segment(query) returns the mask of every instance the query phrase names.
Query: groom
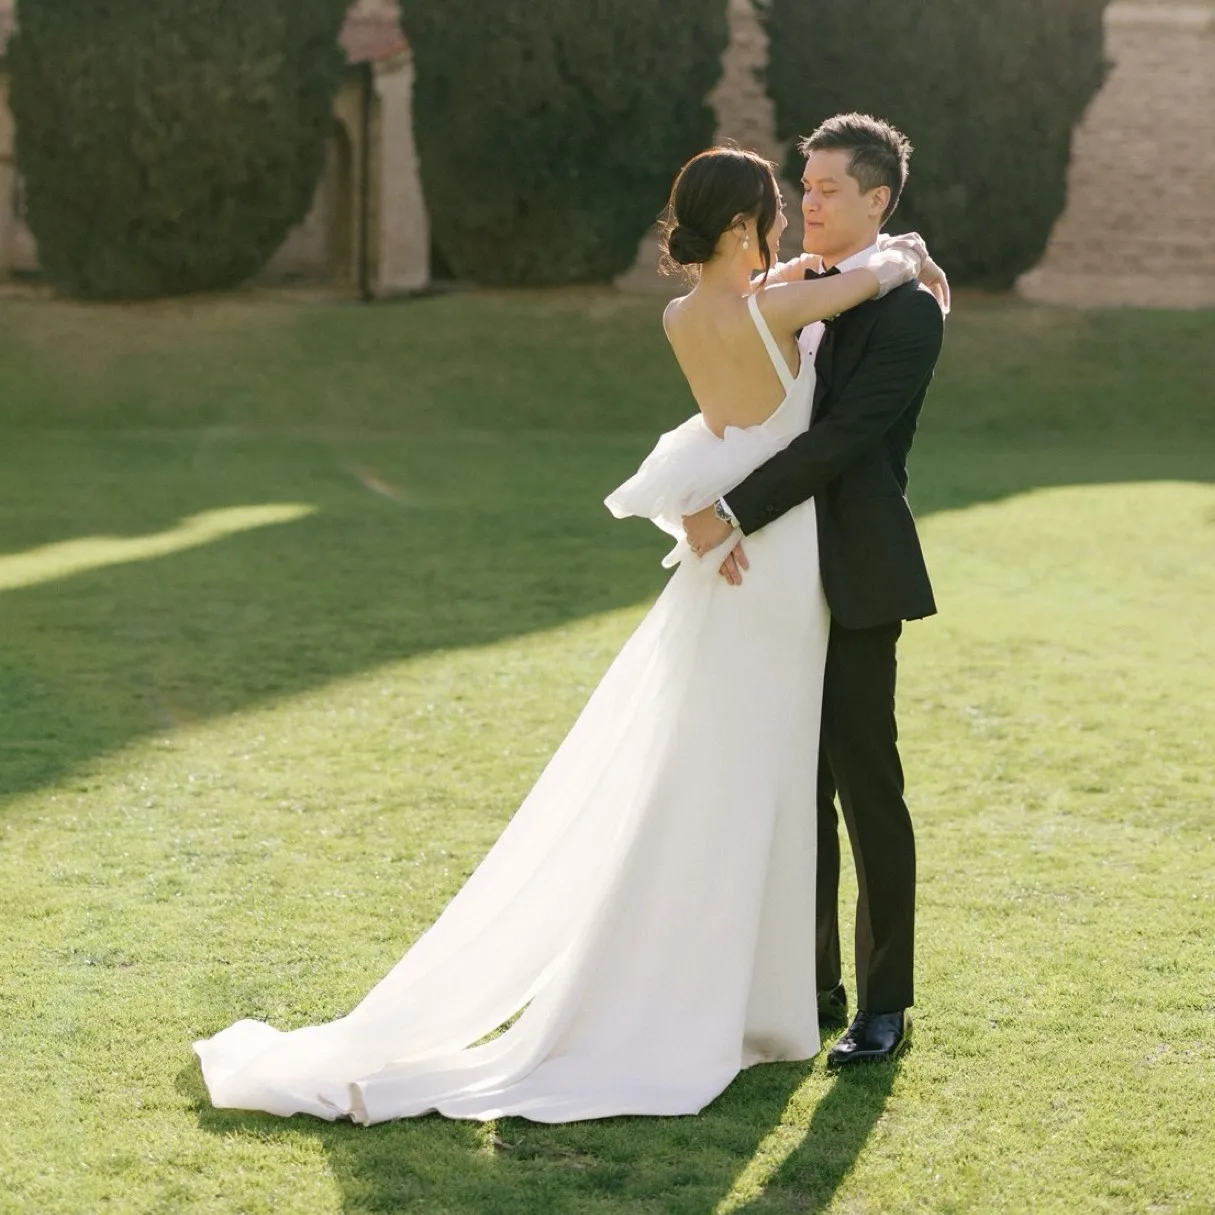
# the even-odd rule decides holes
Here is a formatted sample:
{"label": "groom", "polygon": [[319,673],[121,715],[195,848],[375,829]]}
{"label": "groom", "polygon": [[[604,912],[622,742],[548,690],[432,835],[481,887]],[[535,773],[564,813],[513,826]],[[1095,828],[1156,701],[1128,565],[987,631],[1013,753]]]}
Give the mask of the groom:
{"label": "groom", "polygon": [[[818,855],[816,949],[820,1022],[846,1022],[847,1000],[841,977],[838,908],[840,860],[836,796],[843,811],[859,883],[855,939],[858,1011],[847,1031],[828,1054],[828,1068],[896,1056],[908,1040],[913,989],[915,858],[913,829],[906,805],[895,718],[896,646],[904,622],[936,613],[932,590],[907,499],[907,457],[943,338],[943,313],[932,293],[913,282],[801,333],[802,356],[815,358],[817,378],[811,427],[712,507],[684,519],[689,543],[700,552],[723,542],[734,527],[749,535],[813,496],[816,501],[820,567],[831,618],[824,686],[818,784]],[[856,113],[832,116],[799,146],[806,159],[803,181],[804,250],[821,256],[826,274],[862,264],[899,201],[912,148],[904,135],[884,121]],[[741,583],[747,564],[741,545],[721,569],[731,584]]]}

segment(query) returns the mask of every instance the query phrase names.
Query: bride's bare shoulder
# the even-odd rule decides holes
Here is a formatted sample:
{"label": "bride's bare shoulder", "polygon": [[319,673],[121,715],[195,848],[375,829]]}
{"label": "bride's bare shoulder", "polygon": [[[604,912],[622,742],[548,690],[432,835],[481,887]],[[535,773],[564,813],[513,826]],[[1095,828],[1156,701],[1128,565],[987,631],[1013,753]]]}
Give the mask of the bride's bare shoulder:
{"label": "bride's bare shoulder", "polygon": [[678,327],[678,320],[682,307],[690,296],[684,295],[672,299],[665,307],[662,318],[662,322],[665,334],[670,338],[672,333],[672,322]]}

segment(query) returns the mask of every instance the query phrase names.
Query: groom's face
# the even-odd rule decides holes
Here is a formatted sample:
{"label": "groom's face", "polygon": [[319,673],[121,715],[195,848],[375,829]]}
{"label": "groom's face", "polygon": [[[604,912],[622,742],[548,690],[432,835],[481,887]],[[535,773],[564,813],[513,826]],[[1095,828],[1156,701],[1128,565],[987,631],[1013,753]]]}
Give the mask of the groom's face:
{"label": "groom's face", "polygon": [[841,259],[873,242],[880,223],[884,203],[876,197],[877,191],[862,193],[859,183],[848,171],[852,153],[842,149],[812,150],[807,159],[802,181],[802,209],[804,225],[804,251],[822,256],[829,261]]}

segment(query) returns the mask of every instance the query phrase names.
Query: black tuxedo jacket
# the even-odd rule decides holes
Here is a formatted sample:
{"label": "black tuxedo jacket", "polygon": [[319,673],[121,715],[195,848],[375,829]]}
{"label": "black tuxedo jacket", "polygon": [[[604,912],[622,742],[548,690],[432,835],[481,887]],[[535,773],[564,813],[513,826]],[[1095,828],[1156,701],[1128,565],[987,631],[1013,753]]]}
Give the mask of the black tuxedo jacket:
{"label": "black tuxedo jacket", "polygon": [[744,533],[759,529],[811,497],[815,498],[822,581],[833,619],[845,628],[860,629],[933,615],[937,608],[906,493],[908,454],[942,342],[944,317],[932,293],[912,282],[892,290],[884,299],[867,301],[830,322],[816,359],[817,380],[811,426],[725,496]]}

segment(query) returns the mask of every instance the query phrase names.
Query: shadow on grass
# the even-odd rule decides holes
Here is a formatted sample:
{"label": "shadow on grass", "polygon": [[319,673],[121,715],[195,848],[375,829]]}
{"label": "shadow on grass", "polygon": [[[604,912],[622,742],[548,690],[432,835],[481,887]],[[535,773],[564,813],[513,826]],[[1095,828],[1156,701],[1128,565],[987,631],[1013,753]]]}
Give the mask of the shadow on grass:
{"label": "shadow on grass", "polygon": [[[719,1208],[759,1215],[824,1210],[852,1169],[882,1113],[897,1071],[883,1066],[839,1076],[815,1107],[803,1133],[788,1124],[774,1147],[767,1142],[797,1090],[822,1059],[805,1064],[761,1066],[747,1070],[699,1116],[682,1118],[620,1118],[552,1126],[502,1118],[493,1128],[431,1116],[361,1128],[345,1122],[331,1124],[300,1116],[288,1120],[210,1107],[196,1064],[185,1068],[177,1078],[177,1090],[189,1100],[205,1133],[250,1135],[260,1138],[313,1136],[322,1143],[346,1212],[441,1211],[461,1215],[532,1215],[536,1213],[614,1212],[661,1215],[707,1215]],[[751,1198],[730,1198],[740,1177],[746,1181]]]}
{"label": "shadow on grass", "polygon": [[[544,434],[323,439],[232,437],[166,432],[156,435],[19,437],[0,457],[9,505],[0,501],[0,537],[24,584],[0,589],[0,800],[52,783],[90,759],[131,742],[287,697],[426,652],[479,646],[646,601],[662,587],[664,538],[640,521],[614,522],[601,505],[602,494],[630,472],[649,444],[649,436]],[[1195,443],[1168,450],[1078,442],[1012,447],[974,437],[929,436],[918,451],[913,496],[920,518],[1046,486],[1137,480],[1212,480],[1209,447]],[[284,511],[292,504],[296,515],[176,551],[156,550],[155,537],[171,537],[193,516]],[[122,562],[65,573],[52,562],[107,535]],[[148,556],[138,558],[140,536],[148,542]]]}
{"label": "shadow on grass", "polygon": [[[429,651],[479,646],[637,603],[660,589],[663,542],[651,527],[613,523],[599,500],[636,456],[628,441],[386,440],[343,451],[321,441],[268,440],[220,443],[171,436],[43,443],[7,452],[0,463],[19,511],[0,512],[10,583],[0,594],[0,799],[52,783],[83,762],[131,742],[281,699]],[[222,519],[250,513],[265,525],[197,537],[182,522],[205,511]],[[182,534],[191,546],[168,551]]]}
{"label": "shadow on grass", "polygon": [[865,1067],[839,1073],[828,1093],[816,1105],[806,1133],[779,1165],[764,1178],[763,1193],[732,1208],[739,1215],[777,1215],[778,1211],[818,1212],[826,1209],[853,1168],[883,1113],[901,1062],[896,1065]]}

